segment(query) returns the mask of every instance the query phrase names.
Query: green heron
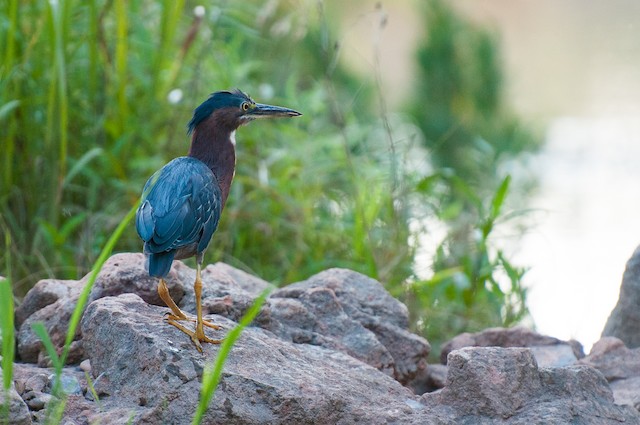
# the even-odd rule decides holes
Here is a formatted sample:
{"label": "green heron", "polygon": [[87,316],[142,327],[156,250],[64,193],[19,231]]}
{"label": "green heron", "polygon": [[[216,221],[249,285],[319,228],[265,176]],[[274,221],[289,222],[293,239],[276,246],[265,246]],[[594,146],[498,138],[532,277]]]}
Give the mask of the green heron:
{"label": "green heron", "polygon": [[[202,289],[201,270],[204,254],[216,229],[228,196],[235,171],[235,132],[237,128],[258,118],[300,116],[299,112],[286,108],[256,103],[247,95],[240,90],[215,92],[208,99],[195,109],[193,117],[188,125],[188,132],[191,136],[191,144],[188,156],[177,158],[168,163],[151,177],[144,186],[141,202],[136,215],[136,229],[144,244],[147,269],[150,275],[159,278],[158,294],[171,311],[166,317],[167,322],[190,336],[198,351],[202,352],[201,342],[216,343],[221,341],[208,338],[204,333],[203,325],[217,330],[221,327],[202,319],[201,293]],[[196,258],[196,276],[194,286],[196,305],[196,318],[190,317],[179,308],[170,296],[165,280],[174,260],[192,257]],[[195,322],[195,332],[180,323],[184,321]]]}

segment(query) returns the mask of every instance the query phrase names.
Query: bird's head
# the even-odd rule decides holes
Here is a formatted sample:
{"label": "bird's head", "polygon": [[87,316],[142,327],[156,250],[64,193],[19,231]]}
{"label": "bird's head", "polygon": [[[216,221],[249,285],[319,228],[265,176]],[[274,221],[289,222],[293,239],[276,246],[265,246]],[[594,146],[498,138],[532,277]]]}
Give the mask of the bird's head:
{"label": "bird's head", "polygon": [[257,103],[246,94],[239,90],[233,91],[219,91],[211,94],[209,98],[194,110],[194,114],[188,125],[188,132],[191,133],[202,123],[210,118],[215,122],[216,127],[232,132],[240,126],[258,118],[289,117],[299,116],[302,114],[292,109]]}

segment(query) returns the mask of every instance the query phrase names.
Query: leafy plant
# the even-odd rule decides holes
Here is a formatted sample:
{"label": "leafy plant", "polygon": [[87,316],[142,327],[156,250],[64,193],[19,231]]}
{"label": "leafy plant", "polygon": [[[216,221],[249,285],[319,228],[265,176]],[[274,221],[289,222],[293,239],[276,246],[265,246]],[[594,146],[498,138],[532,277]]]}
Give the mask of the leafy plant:
{"label": "leafy plant", "polygon": [[[460,234],[454,230],[449,232],[436,250],[430,278],[412,282],[406,295],[411,308],[412,321],[435,345],[435,352],[439,352],[440,343],[463,332],[473,332],[494,326],[510,326],[519,322],[529,314],[526,304],[527,290],[521,285],[526,269],[513,265],[502,249],[496,247],[496,242],[493,237],[497,225],[514,216],[502,212],[512,179],[508,176],[504,179],[488,204],[476,196],[469,186],[456,176],[432,175],[420,182],[419,188],[431,197],[436,190],[433,186],[439,184],[446,188],[454,187],[465,194],[468,203],[476,208],[476,215],[481,218],[472,225],[470,233],[466,228],[463,235],[472,234],[472,238],[464,241],[465,248],[461,249]],[[446,215],[452,210],[437,209]],[[463,195],[459,192],[456,196],[459,200]]]}
{"label": "leafy plant", "polygon": [[[507,219],[517,219],[518,213],[503,214],[507,195],[522,202],[533,182],[504,176],[504,164],[508,161],[517,162],[522,153],[535,151],[540,144],[521,120],[512,113],[504,101],[503,80],[498,42],[494,34],[461,18],[450,4],[440,0],[429,0],[423,4],[427,33],[417,52],[417,75],[413,98],[407,109],[424,135],[423,144],[428,153],[431,170],[422,172],[422,177],[416,187],[416,221],[423,224],[427,222],[445,233],[434,252],[429,276],[418,275],[405,286],[392,288],[395,294],[405,294],[415,328],[423,332],[437,349],[440,343],[462,332],[479,330],[489,326],[509,326],[523,319],[527,315],[525,290],[522,281],[526,269],[514,266],[496,236],[496,227],[508,227]],[[421,233],[432,230],[419,225]]]}
{"label": "leafy plant", "polygon": [[[242,129],[238,137],[238,168],[231,196],[206,261],[221,259],[279,284],[299,280],[330,266],[348,266],[388,282],[401,282],[411,274],[411,251],[405,246],[408,232],[404,214],[396,208],[402,194],[390,191],[391,177],[378,160],[386,142],[373,137],[379,127],[370,109],[372,88],[341,67],[334,45],[338,42],[324,16],[309,2],[307,12],[295,11],[283,3],[273,7],[257,2],[221,3],[192,15],[184,2],[155,1],[113,2],[62,0],[55,3],[37,2],[27,8],[12,1],[0,6],[0,20],[12,19],[13,6],[22,8],[10,25],[0,27],[5,44],[0,46],[0,56],[12,56],[0,69],[0,110],[8,131],[2,151],[20,155],[5,172],[0,193],[0,228],[13,239],[9,250],[0,256],[13,256],[12,281],[17,296],[25,293],[40,277],[77,278],[88,272],[121,214],[138,198],[145,179],[172,157],[186,154],[188,143],[184,128],[194,107],[215,89],[240,87],[255,94],[256,99],[298,108],[305,114],[296,122],[262,123]],[[140,241],[130,228],[119,243],[118,250],[140,251]],[[15,28],[15,37],[5,37],[10,26]]]}

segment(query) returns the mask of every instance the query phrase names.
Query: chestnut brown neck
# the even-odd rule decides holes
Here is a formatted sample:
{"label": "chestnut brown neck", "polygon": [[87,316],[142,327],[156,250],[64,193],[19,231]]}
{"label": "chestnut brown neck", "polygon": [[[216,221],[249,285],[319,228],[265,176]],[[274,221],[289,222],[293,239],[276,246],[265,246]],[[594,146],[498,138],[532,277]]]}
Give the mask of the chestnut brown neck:
{"label": "chestnut brown neck", "polygon": [[224,207],[229,194],[230,188],[235,172],[235,162],[236,162],[234,141],[231,140],[234,135],[235,129],[232,125],[227,125],[225,118],[214,113],[210,117],[199,124],[194,130],[192,135],[191,146],[188,155],[201,161],[207,165],[212,171],[217,180],[222,193],[222,207]]}

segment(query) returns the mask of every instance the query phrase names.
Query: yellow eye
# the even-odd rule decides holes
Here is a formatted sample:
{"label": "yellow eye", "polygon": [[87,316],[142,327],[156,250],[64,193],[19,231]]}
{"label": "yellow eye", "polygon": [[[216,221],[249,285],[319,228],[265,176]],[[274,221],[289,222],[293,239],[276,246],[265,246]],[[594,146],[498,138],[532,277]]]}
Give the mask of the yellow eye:
{"label": "yellow eye", "polygon": [[243,102],[241,105],[241,109],[246,112],[247,111],[249,110],[250,106],[248,102]]}

